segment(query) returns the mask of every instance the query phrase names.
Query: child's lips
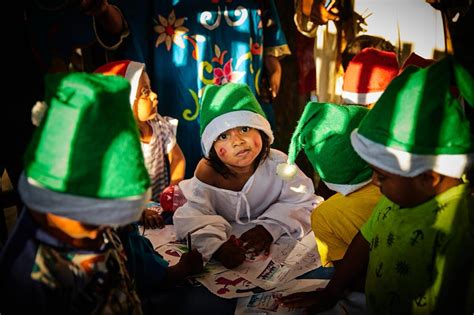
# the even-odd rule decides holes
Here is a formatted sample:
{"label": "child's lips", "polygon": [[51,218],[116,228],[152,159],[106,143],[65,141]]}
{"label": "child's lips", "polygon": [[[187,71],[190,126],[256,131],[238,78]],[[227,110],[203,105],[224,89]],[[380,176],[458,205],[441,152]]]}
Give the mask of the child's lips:
{"label": "child's lips", "polygon": [[151,114],[147,120],[151,120],[155,118],[157,115],[156,111],[155,113]]}
{"label": "child's lips", "polygon": [[243,149],[245,150],[241,150],[237,152],[236,156],[238,157],[242,157],[246,155],[250,152],[250,149]]}

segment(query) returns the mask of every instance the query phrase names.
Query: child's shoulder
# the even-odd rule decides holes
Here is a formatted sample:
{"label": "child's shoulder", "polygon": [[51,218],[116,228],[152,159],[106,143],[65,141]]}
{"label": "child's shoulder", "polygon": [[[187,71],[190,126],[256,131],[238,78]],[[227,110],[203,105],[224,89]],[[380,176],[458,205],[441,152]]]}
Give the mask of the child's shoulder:
{"label": "child's shoulder", "polygon": [[216,184],[216,179],[219,175],[211,165],[210,162],[203,158],[202,158],[198,164],[195,171],[195,177],[202,182],[207,184],[210,185],[215,186]]}
{"label": "child's shoulder", "polygon": [[285,153],[276,149],[271,148],[267,159],[273,162],[278,163],[284,163],[287,161],[288,157]]}
{"label": "child's shoulder", "polygon": [[148,121],[148,124],[152,127],[154,136],[158,136],[163,137],[167,139],[170,138],[174,139],[176,138],[177,128],[177,119],[171,117],[158,115],[153,118],[154,119]]}

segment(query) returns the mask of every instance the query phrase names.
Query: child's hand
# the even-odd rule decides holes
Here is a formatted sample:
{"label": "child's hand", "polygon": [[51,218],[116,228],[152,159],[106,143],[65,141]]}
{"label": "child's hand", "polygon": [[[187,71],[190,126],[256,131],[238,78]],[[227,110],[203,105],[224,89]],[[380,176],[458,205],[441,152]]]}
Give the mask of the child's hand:
{"label": "child's hand", "polygon": [[160,228],[160,229],[164,227],[164,220],[160,213],[154,210],[146,209],[142,212],[141,222],[145,228],[152,228],[150,229]]}
{"label": "child's hand", "polygon": [[203,264],[202,255],[195,249],[191,250],[193,251],[182,254],[180,261],[176,264],[167,268],[165,278],[161,285],[163,287],[170,287],[174,286],[182,281],[187,277],[193,274],[200,273],[203,269]]}
{"label": "child's hand", "polygon": [[338,299],[333,295],[326,289],[321,289],[316,291],[308,292],[302,292],[293,294],[280,298],[280,304],[285,307],[292,308],[303,308],[307,309],[309,314],[318,313],[331,308],[336,304]]}
{"label": "child's hand", "polygon": [[191,252],[183,253],[178,264],[182,269],[185,276],[190,276],[188,275],[196,274],[202,272],[203,268],[203,261],[201,253],[195,249],[194,248]]}
{"label": "child's hand", "polygon": [[245,255],[246,251],[243,247],[239,245],[238,241],[235,237],[231,238],[221,245],[221,246],[214,254],[214,258],[222,263],[222,265],[229,269],[232,269],[242,264],[246,257]]}
{"label": "child's hand", "polygon": [[270,55],[265,55],[264,59],[264,63],[267,71],[268,79],[267,77],[268,83],[268,91],[272,100],[275,99],[279,91],[282,71],[280,63],[278,58],[274,56]]}
{"label": "child's hand", "polygon": [[248,251],[252,251],[257,255],[262,252],[266,255],[268,255],[270,251],[270,248],[273,242],[273,237],[262,225],[258,225],[253,228],[247,231],[240,236],[240,240],[243,244],[243,247]]}

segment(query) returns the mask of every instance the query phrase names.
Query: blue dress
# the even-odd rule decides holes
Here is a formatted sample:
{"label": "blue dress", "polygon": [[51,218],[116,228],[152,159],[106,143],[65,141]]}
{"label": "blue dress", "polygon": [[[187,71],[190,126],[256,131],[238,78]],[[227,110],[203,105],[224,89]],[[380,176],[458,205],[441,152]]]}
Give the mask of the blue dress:
{"label": "blue dress", "polygon": [[[192,177],[195,167],[203,155],[199,139],[199,102],[205,86],[210,83],[221,84],[228,82],[247,83],[258,97],[260,93],[259,86],[263,73],[263,55],[268,54],[279,57],[290,53],[284,36],[273,0],[244,0],[240,1],[224,0],[136,0],[132,1],[116,0],[126,19],[130,29],[130,36],[122,47],[123,57],[145,63],[154,89],[158,94],[159,101],[158,108],[161,115],[174,117],[179,120],[177,140],[186,157],[186,178]],[[274,121],[271,104],[261,104],[270,122]]]}

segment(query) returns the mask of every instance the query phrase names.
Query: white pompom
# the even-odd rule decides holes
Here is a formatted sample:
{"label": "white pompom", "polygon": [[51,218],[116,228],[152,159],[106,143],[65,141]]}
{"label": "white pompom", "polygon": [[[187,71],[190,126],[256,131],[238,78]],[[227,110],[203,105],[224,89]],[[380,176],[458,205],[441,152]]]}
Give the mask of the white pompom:
{"label": "white pompom", "polygon": [[33,107],[32,109],[32,113],[31,117],[33,125],[38,127],[44,117],[45,114],[48,109],[48,105],[45,102],[37,101]]}
{"label": "white pompom", "polygon": [[276,170],[279,177],[280,177],[284,180],[290,180],[294,178],[297,172],[297,168],[296,165],[292,164],[284,163],[279,163],[281,164],[277,165],[277,170]]}

